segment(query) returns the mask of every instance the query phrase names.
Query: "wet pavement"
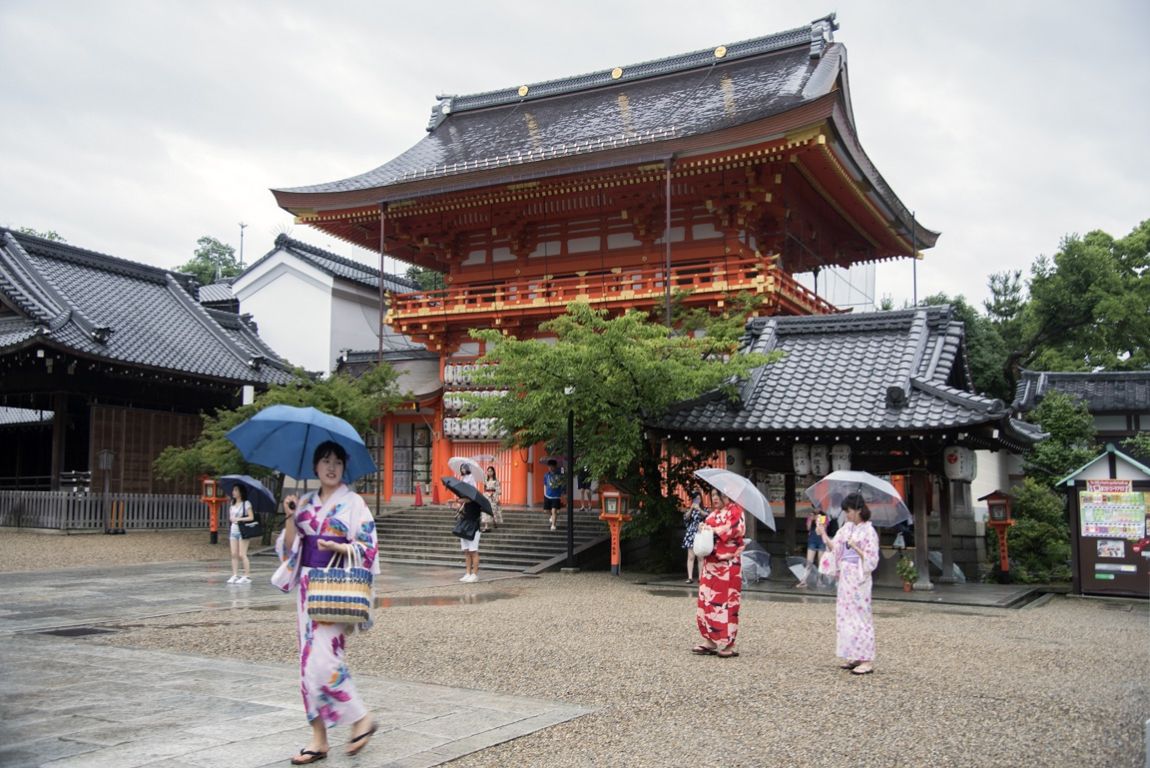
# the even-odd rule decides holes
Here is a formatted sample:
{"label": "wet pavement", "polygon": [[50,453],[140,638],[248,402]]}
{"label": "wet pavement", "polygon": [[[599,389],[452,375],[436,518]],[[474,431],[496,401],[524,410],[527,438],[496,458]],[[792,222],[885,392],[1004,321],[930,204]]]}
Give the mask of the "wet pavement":
{"label": "wet pavement", "polygon": [[[952,584],[936,583],[932,590],[915,590],[907,592],[900,587],[874,585],[871,597],[877,602],[885,601],[979,608],[1021,608],[1036,604],[1043,599],[1043,590],[1033,585],[1019,584],[989,584],[969,582]],[[835,600],[834,588],[820,587],[795,588],[795,578],[789,576],[784,579],[771,578],[744,585],[743,592],[744,599],[776,600],[784,602]],[[684,591],[698,591],[698,581],[690,585],[682,578],[652,580],[647,582],[648,587],[655,588],[661,593],[678,594]]]}
{"label": "wet pavement", "polygon": [[[295,664],[266,664],[86,643],[82,638],[108,631],[100,625],[220,608],[289,609],[291,599],[269,586],[272,560],[254,557],[251,585],[226,585],[231,566],[222,562],[172,563],[0,574],[0,766],[159,768],[282,766],[306,741],[310,731],[302,715]],[[557,702],[356,674],[357,686],[381,727],[369,747],[353,759],[341,754],[346,729],[333,730],[331,755],[321,765],[366,768],[433,766],[583,715],[591,710]],[[460,569],[386,565],[376,584],[380,604],[461,604],[469,595],[403,596],[402,591],[458,584]],[[517,574],[485,574],[484,581],[523,578]],[[494,592],[483,599],[508,599],[511,594]]]}

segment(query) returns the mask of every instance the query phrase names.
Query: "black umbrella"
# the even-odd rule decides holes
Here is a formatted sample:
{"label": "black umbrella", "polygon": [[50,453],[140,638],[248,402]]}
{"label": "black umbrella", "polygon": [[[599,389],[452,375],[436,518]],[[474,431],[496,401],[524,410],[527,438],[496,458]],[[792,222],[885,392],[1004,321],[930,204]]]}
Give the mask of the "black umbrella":
{"label": "black umbrella", "polygon": [[472,501],[478,504],[483,512],[488,514],[492,514],[492,508],[489,501],[486,496],[475,487],[454,477],[449,476],[445,476],[440,479],[444,486],[458,497]]}
{"label": "black umbrella", "polygon": [[273,494],[259,481],[247,475],[225,475],[220,477],[220,483],[225,493],[230,496],[232,488],[237,484],[245,486],[247,490],[247,498],[251,503],[255,512],[261,514],[270,514],[276,511],[277,503]]}

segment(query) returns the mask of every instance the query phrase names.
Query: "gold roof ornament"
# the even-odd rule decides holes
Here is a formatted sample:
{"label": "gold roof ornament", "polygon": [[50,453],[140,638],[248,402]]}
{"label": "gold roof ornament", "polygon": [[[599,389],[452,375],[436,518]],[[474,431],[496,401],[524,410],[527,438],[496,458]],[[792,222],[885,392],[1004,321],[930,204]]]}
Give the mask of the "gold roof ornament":
{"label": "gold roof ornament", "polygon": [[720,59],[726,56],[727,50],[725,46],[719,45],[714,51],[714,57]]}
{"label": "gold roof ornament", "polygon": [[521,85],[518,90],[518,95],[521,97],[525,97],[529,91],[529,87],[526,85]]}
{"label": "gold roof ornament", "polygon": [[616,67],[612,70],[611,75],[612,79],[619,79],[623,73],[623,69],[619,67]]}

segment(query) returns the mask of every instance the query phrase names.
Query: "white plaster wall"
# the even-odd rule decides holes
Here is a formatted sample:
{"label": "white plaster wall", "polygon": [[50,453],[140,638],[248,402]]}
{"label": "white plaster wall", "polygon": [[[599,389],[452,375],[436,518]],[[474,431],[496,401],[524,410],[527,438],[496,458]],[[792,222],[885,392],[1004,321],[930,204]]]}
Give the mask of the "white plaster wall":
{"label": "white plaster wall", "polygon": [[332,369],[333,352],[330,347],[332,332],[332,277],[280,251],[239,277],[233,286],[233,292],[239,300],[241,312],[251,314],[258,325],[261,338],[281,356],[306,370],[328,372]]}
{"label": "white plaster wall", "polygon": [[377,330],[379,321],[379,296],[374,290],[341,280],[336,280],[333,290],[331,308],[331,319],[329,333],[329,357],[324,372],[334,371],[341,350],[349,349],[360,351],[377,349],[379,342]]}
{"label": "white plaster wall", "polygon": [[985,521],[987,517],[986,503],[977,500],[997,490],[1010,493],[1014,479],[1023,474],[1022,458],[1006,451],[997,451],[981,450],[975,452],[977,467],[976,479],[971,483],[971,496],[975,520]]}

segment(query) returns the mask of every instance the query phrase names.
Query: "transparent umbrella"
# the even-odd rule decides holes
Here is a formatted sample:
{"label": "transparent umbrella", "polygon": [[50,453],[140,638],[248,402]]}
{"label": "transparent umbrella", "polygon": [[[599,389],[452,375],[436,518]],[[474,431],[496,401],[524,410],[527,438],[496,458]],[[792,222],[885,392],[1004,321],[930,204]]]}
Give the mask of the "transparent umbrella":
{"label": "transparent umbrella", "polygon": [[830,473],[806,489],[806,496],[822,510],[832,513],[840,509],[843,499],[852,493],[860,493],[871,512],[871,523],[878,527],[890,527],[909,520],[910,513],[899,493],[889,482],[867,472],[841,470]]}
{"label": "transparent umbrella", "polygon": [[752,482],[747,478],[727,470],[709,468],[694,471],[696,476],[729,498],[772,530],[776,530],[774,518],[769,502]]}
{"label": "transparent umbrella", "polygon": [[473,457],[452,456],[448,461],[448,465],[455,474],[460,474],[461,467],[467,466],[471,474],[476,478],[477,482],[483,475],[484,470],[479,463],[477,463]]}

